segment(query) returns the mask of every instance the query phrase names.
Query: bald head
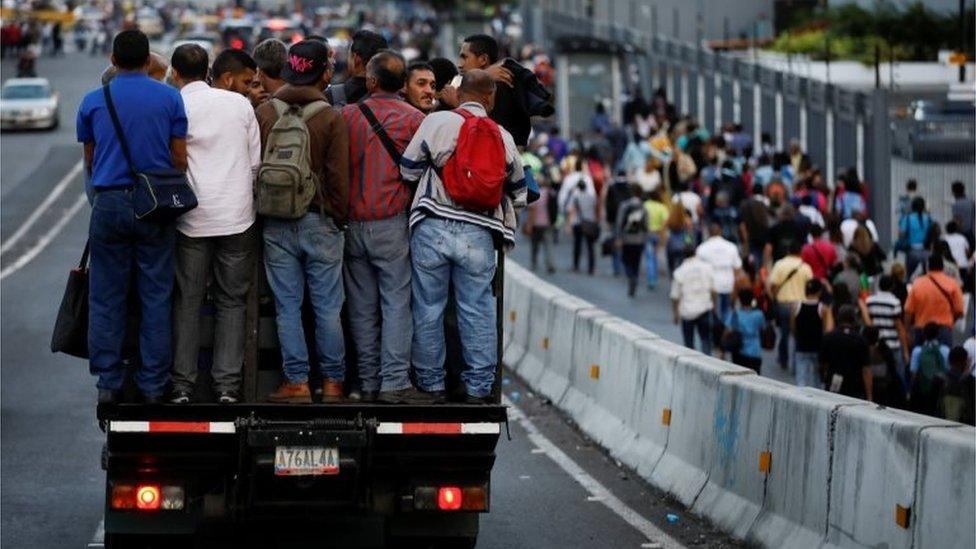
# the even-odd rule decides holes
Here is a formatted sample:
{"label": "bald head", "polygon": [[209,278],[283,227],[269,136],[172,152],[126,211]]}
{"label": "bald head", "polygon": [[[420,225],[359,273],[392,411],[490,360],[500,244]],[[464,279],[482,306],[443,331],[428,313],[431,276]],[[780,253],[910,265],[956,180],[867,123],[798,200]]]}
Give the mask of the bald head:
{"label": "bald head", "polygon": [[381,91],[391,93],[395,93],[402,89],[406,79],[406,64],[404,59],[400,54],[390,50],[380,50],[368,62],[366,68],[367,88],[370,92]]}
{"label": "bald head", "polygon": [[148,73],[151,78],[158,81],[163,81],[169,66],[167,59],[161,55],[155,52],[150,52],[149,61]]}
{"label": "bald head", "polygon": [[494,81],[486,71],[479,69],[470,69],[464,72],[458,91],[460,101],[463,102],[473,101],[482,104],[489,113],[494,105],[494,97],[496,86]]}

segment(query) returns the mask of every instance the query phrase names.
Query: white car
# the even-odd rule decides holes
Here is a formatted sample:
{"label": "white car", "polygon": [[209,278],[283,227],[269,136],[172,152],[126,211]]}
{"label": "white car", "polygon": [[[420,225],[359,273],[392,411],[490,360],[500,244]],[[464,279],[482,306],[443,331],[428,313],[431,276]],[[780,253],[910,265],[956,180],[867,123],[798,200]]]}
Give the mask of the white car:
{"label": "white car", "polygon": [[13,78],[7,80],[0,89],[0,129],[53,129],[58,127],[59,121],[59,100],[57,92],[52,90],[49,81],[45,78]]}

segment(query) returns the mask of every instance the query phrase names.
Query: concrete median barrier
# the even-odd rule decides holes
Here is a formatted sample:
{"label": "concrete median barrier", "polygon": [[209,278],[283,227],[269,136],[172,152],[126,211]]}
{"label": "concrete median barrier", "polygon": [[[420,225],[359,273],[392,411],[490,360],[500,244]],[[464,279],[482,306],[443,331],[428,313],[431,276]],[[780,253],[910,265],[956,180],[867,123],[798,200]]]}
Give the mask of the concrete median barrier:
{"label": "concrete median barrier", "polygon": [[508,364],[524,379],[538,379],[545,367],[551,347],[552,323],[552,300],[567,295],[564,291],[550,284],[541,281],[533,284],[529,302],[529,309],[526,321],[527,325],[526,340],[526,351],[521,361],[517,364]]}
{"label": "concrete median barrier", "polygon": [[921,430],[915,510],[912,521],[914,525],[914,548],[932,547],[968,549],[976,547],[976,536],[972,520],[974,510],[976,506],[976,488],[972,482],[974,464],[976,460],[976,430],[968,426],[950,428],[935,428]]}
{"label": "concrete median barrier", "polygon": [[801,389],[756,376],[754,372],[667,341],[538,279],[531,273],[509,261],[506,271],[505,363],[537,391],[569,415],[588,436],[645,479],[738,539],[767,548],[796,547],[972,548],[976,543],[971,517],[976,504],[976,429],[813,389]]}
{"label": "concrete median barrier", "polygon": [[774,405],[777,395],[792,389],[788,385],[754,375],[729,375],[719,377],[711,436],[714,453],[708,469],[708,479],[692,508],[695,512],[713,518],[717,525],[737,538],[743,538],[760,513],[765,493],[766,476],[771,464],[770,443],[774,418]]}
{"label": "concrete median barrier", "polygon": [[769,470],[765,484],[765,496],[760,513],[745,539],[753,543],[766,547],[818,547],[823,541],[826,534],[833,424],[837,411],[842,407],[857,406],[872,406],[867,402],[814,389],[791,388],[779,392],[773,400],[773,420],[769,449]]}
{"label": "concrete median barrier", "polygon": [[708,478],[708,471],[716,457],[717,448],[713,434],[718,420],[718,397],[719,379],[724,376],[735,375],[756,375],[753,371],[700,354],[679,358],[674,369],[674,389],[672,400],[670,428],[665,452],[651,473],[649,479],[652,484],[672,494],[684,505],[691,506],[702,490]]}
{"label": "concrete median barrier", "polygon": [[511,261],[507,261],[505,267],[504,301],[505,311],[503,321],[503,364],[510,365],[516,365],[520,362],[526,351],[528,333],[530,300],[532,293],[530,286],[539,280],[530,272]]}
{"label": "concrete median barrier", "polygon": [[548,319],[549,331],[548,348],[546,352],[546,360],[541,372],[534,372],[529,368],[523,369],[529,371],[522,377],[540,393],[556,404],[562,400],[568,389],[573,366],[573,351],[578,312],[587,309],[595,309],[590,303],[569,295],[555,296],[549,303],[549,312]]}
{"label": "concrete median barrier", "polygon": [[[958,424],[902,411],[871,406],[840,407],[837,413],[834,431],[831,475],[829,485],[827,547],[884,547],[895,549],[912,547],[911,516],[914,508],[920,436],[923,429],[954,427]],[[965,512],[971,524],[973,510],[968,508]],[[969,486],[972,491],[972,470],[970,470]]]}

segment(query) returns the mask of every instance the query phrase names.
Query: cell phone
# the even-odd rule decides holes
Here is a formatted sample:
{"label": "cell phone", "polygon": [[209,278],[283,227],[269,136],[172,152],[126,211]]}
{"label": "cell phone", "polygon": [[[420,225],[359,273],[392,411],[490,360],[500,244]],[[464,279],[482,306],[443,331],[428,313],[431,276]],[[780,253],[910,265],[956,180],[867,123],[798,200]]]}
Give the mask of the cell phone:
{"label": "cell phone", "polygon": [[463,77],[459,74],[458,74],[450,81],[448,85],[455,88],[459,88],[461,84],[462,78]]}

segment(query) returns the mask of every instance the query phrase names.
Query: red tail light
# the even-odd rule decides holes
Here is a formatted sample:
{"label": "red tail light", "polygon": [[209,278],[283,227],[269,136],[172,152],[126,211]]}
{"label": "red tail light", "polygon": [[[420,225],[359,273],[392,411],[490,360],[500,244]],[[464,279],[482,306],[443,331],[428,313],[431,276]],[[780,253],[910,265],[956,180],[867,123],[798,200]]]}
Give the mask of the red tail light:
{"label": "red tail light", "polygon": [[441,487],[438,491],[438,507],[440,510],[449,511],[460,510],[462,503],[462,490],[458,487]]}
{"label": "red tail light", "polygon": [[160,508],[161,500],[160,488],[156,485],[139,485],[136,491],[136,508],[142,510],[157,510]]}

